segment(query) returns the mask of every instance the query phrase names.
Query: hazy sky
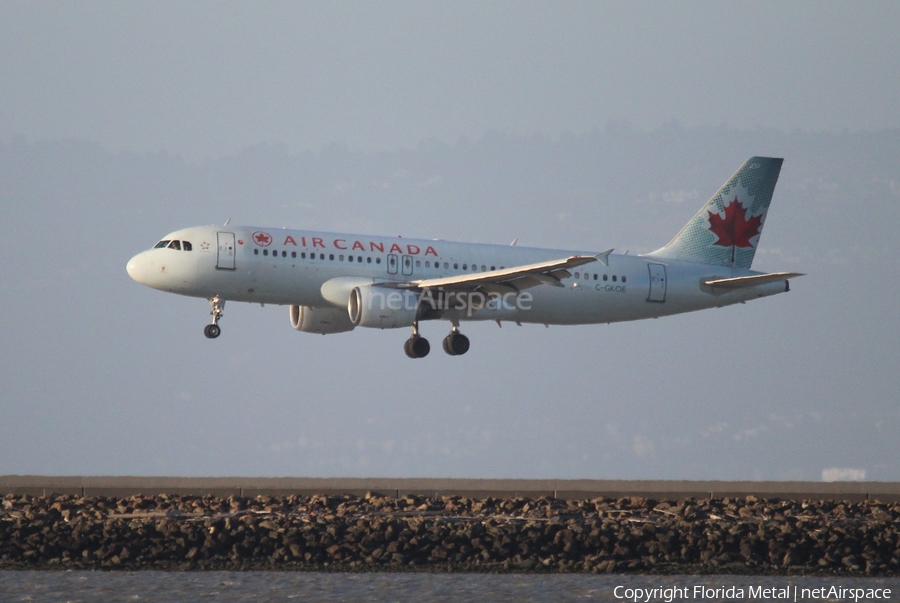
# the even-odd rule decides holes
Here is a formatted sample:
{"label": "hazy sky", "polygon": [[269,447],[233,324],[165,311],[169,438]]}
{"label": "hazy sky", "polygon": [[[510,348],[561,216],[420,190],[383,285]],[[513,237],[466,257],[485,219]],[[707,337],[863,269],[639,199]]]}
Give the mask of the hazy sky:
{"label": "hazy sky", "polygon": [[257,143],[283,143],[296,152],[337,143],[364,150],[392,150],[432,138],[451,143],[461,136],[477,137],[490,129],[518,135],[582,133],[612,121],[625,121],[640,129],[652,129],[673,120],[686,127],[701,125],[831,131],[900,127],[900,60],[895,45],[900,9],[895,2],[556,2],[77,2],[6,2],[0,3],[0,137],[34,139],[72,137],[94,140],[113,150],[166,151],[194,159],[225,155]]}
{"label": "hazy sky", "polygon": [[[0,240],[0,473],[728,479],[819,479],[823,472],[900,481],[900,372],[896,301],[900,295],[896,224],[900,221],[900,4],[892,2],[446,3],[0,2]],[[445,324],[422,326],[435,351],[426,360],[410,361],[401,352],[406,330],[315,336],[291,331],[286,308],[228,304],[219,340],[203,339],[207,302],[167,295],[134,284],[125,273],[126,260],[175,228],[222,221],[360,232],[589,249],[646,252],[664,244],[747,157],[757,154],[786,157],[754,269],[808,272],[787,295],[714,311],[638,323],[572,328],[466,326],[473,350],[453,359],[438,349]]]}

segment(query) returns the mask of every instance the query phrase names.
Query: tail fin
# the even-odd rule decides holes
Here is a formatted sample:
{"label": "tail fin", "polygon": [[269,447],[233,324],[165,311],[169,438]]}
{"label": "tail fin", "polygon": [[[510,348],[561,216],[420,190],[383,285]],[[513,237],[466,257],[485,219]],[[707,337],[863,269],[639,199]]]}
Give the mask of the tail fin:
{"label": "tail fin", "polygon": [[750,269],[765,220],[766,215],[783,161],[779,158],[751,157],[741,167],[667,245],[648,255],[652,257]]}

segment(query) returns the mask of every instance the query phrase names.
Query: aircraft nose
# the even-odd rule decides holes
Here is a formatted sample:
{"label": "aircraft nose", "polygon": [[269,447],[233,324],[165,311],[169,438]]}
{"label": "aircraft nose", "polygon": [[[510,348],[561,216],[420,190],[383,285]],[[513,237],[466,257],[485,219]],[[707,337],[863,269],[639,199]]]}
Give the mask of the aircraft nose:
{"label": "aircraft nose", "polygon": [[132,279],[138,283],[145,284],[147,276],[147,262],[144,252],[136,255],[128,261],[126,268],[127,272]]}

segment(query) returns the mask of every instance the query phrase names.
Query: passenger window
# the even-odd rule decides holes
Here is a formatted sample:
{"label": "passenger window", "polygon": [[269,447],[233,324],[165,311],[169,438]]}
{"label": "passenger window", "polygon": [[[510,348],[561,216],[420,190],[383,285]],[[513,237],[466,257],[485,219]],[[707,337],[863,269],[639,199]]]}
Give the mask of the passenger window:
{"label": "passenger window", "polygon": [[449,264],[448,262],[444,262],[444,269],[449,269]]}
{"label": "passenger window", "polygon": [[354,256],[350,255],[352,256],[348,256],[348,260],[349,262],[353,262],[354,260]]}
{"label": "passenger window", "polygon": [[365,262],[370,264],[372,262],[372,258],[371,257],[367,257],[367,262]]}
{"label": "passenger window", "polygon": [[454,269],[458,269],[458,263],[454,263],[453,266]]}
{"label": "passenger window", "polygon": [[608,279],[608,275],[604,274],[602,279],[603,281],[607,281]]}
{"label": "passenger window", "polygon": [[622,276],[622,279],[621,279],[623,283],[626,282],[626,276]]}
{"label": "passenger window", "polygon": [[593,275],[593,280],[595,280],[595,282],[598,278],[598,276],[595,272]]}
{"label": "passenger window", "polygon": [[282,257],[285,258],[287,257],[287,253],[286,251],[282,251]]}
{"label": "passenger window", "polygon": [[379,257],[380,258],[376,258],[376,264],[380,264],[381,262],[381,258]]}
{"label": "passenger window", "polygon": [[481,266],[481,271],[486,271],[486,266],[484,265]]}
{"label": "passenger window", "polygon": [[463,270],[467,270],[468,268],[467,264],[463,264]]}
{"label": "passenger window", "polygon": [[495,269],[495,267],[493,266],[490,267],[491,271],[494,271]]}
{"label": "passenger window", "polygon": [[615,275],[612,276],[612,281],[615,282],[617,281],[617,276]]}
{"label": "passenger window", "polygon": [[259,253],[259,249],[254,249],[254,255],[258,255]]}
{"label": "passenger window", "polygon": [[577,279],[581,278],[580,277],[580,273],[579,272],[575,272],[574,274],[574,278]]}
{"label": "passenger window", "polygon": [[341,254],[339,256],[339,261],[343,261],[344,260],[344,256],[345,255]]}
{"label": "passenger window", "polygon": [[264,256],[268,256],[268,250],[263,250],[263,254]]}
{"label": "passenger window", "polygon": [[191,243],[187,241],[183,241],[182,244],[182,249],[185,251],[192,251],[192,245]]}
{"label": "passenger window", "polygon": [[296,258],[297,256],[297,252],[293,251],[292,250],[291,255],[292,258]]}
{"label": "passenger window", "polygon": [[334,259],[334,254],[329,254],[329,260],[333,261]]}
{"label": "passenger window", "polygon": [[417,267],[421,267],[421,262],[420,260],[416,260],[415,265]]}

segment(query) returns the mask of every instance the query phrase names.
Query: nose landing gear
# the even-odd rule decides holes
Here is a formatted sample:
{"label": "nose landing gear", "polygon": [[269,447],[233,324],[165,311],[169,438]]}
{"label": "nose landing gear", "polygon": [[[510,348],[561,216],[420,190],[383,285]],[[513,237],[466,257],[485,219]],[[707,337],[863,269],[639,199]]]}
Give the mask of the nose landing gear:
{"label": "nose landing gear", "polygon": [[212,308],[210,313],[212,316],[212,323],[208,325],[204,328],[204,335],[210,339],[216,339],[221,333],[221,329],[217,324],[219,319],[223,317],[223,311],[225,303],[218,295],[208,300]]}

